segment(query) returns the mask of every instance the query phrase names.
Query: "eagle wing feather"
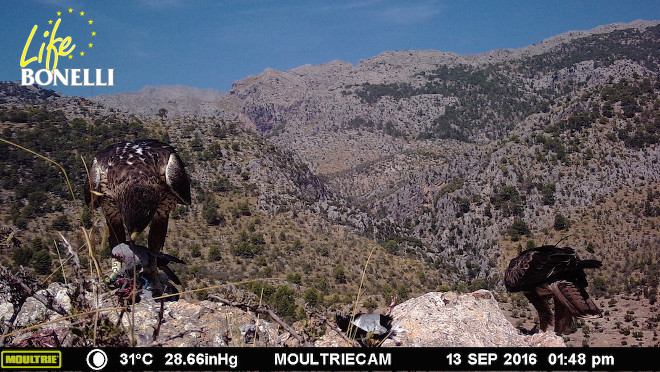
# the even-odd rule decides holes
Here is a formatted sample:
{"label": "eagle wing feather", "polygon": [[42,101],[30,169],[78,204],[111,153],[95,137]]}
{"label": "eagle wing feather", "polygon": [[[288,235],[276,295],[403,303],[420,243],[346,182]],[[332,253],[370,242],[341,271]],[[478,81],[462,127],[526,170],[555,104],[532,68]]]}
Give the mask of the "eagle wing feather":
{"label": "eagle wing feather", "polygon": [[176,195],[179,202],[183,204],[189,205],[191,204],[190,183],[189,179],[184,169],[184,166],[179,156],[175,153],[170,153],[164,172],[167,185],[169,186],[171,192]]}
{"label": "eagle wing feather", "polygon": [[562,248],[551,246],[545,246],[537,248],[530,249],[523,252],[517,257],[511,260],[509,267],[505,273],[505,284],[510,292],[524,289],[526,287],[531,288],[552,280],[559,275],[569,270],[577,269],[577,259],[573,249],[568,247]]}

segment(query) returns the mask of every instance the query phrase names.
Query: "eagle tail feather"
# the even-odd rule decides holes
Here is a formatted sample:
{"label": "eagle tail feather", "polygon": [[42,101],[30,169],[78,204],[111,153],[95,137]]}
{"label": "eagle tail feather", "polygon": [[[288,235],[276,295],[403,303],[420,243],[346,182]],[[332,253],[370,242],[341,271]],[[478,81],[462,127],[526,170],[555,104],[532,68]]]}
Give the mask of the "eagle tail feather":
{"label": "eagle tail feather", "polygon": [[152,255],[156,257],[159,266],[164,264],[165,265],[171,262],[183,264],[187,263],[186,262],[174,256],[164,253],[158,253],[150,252]]}
{"label": "eagle tail feather", "polygon": [[584,289],[568,281],[558,281],[550,284],[550,288],[555,296],[555,303],[561,303],[572,316],[577,317],[591,317],[600,315],[601,311],[589,297],[589,296]]}
{"label": "eagle tail feather", "polygon": [[554,303],[555,317],[555,321],[554,330],[557,335],[565,334],[570,332],[573,325],[574,318],[569,308],[564,305],[562,301],[558,300],[555,296]]}

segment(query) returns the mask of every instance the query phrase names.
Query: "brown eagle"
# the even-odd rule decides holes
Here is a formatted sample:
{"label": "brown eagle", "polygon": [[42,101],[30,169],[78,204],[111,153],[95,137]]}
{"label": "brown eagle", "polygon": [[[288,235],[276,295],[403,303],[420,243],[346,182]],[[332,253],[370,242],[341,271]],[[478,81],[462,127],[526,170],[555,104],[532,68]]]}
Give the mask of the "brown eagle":
{"label": "brown eagle", "polygon": [[[99,152],[93,160],[89,173],[90,178],[85,187],[85,201],[93,207],[101,206],[109,229],[109,242],[111,248],[128,240],[134,244],[136,236],[149,225],[148,248],[155,253],[160,253],[164,245],[168,225],[169,213],[178,204],[191,205],[190,181],[180,157],[172,146],[155,140],[140,140],[133,142],[124,142],[113,145]],[[157,271],[154,263],[150,269],[153,274]]]}
{"label": "brown eagle", "polygon": [[600,315],[601,311],[589,297],[585,289],[588,285],[583,268],[601,268],[601,261],[595,260],[580,260],[573,248],[546,245],[541,247],[525,250],[518,256],[512,259],[505,273],[504,282],[506,289],[510,292],[522,291],[526,297],[538,312],[540,323],[540,329],[545,332],[548,326],[553,324],[553,314],[549,305],[550,298],[554,298],[554,331],[558,334],[567,333],[571,328],[574,317],[591,317]]}

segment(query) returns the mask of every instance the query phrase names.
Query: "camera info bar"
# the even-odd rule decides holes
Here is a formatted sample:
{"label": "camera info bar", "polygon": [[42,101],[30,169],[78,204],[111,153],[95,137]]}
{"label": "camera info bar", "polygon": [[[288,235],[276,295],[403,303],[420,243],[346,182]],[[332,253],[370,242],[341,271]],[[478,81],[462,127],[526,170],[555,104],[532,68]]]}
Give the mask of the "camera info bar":
{"label": "camera info bar", "polygon": [[66,348],[52,349],[10,348],[2,349],[2,369],[6,370],[121,371],[172,371],[290,370],[436,370],[459,371],[463,370],[512,371],[543,370],[607,370],[611,371],[634,370],[653,370],[659,367],[653,361],[658,352],[657,348],[515,348],[502,347],[472,348],[258,348],[251,347],[202,348]]}

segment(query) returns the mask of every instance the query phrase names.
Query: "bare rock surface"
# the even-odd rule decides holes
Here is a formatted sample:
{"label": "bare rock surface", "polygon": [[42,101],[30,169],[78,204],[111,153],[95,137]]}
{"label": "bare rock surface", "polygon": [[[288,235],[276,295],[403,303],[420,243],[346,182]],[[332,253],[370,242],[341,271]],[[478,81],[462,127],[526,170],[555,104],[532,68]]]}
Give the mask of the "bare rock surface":
{"label": "bare rock surface", "polygon": [[[562,347],[566,346],[561,338],[552,332],[540,333],[525,337],[508,321],[491,293],[485,290],[480,290],[472,293],[460,294],[453,292],[432,292],[409,300],[396,306],[392,312],[395,333],[393,337],[385,341],[382,346],[427,347]],[[348,342],[344,341],[336,332],[330,331],[316,343],[316,346],[349,346]]]}
{"label": "bare rock surface", "polygon": [[165,347],[211,347],[234,346],[282,346],[277,327],[270,322],[258,318],[255,314],[215,302],[207,301],[192,303],[185,300],[166,303],[164,308],[163,317],[159,333],[154,341],[154,332],[157,326],[157,315],[160,309],[160,304],[152,301],[144,301],[136,305],[134,323],[130,313],[121,318],[123,326],[128,329],[134,324],[137,342],[139,346],[146,346],[152,344],[161,345]]}
{"label": "bare rock surface", "polygon": [[[186,300],[165,303],[160,328],[156,333],[161,303],[146,299],[130,307],[132,311],[121,313],[111,295],[107,293],[101,295],[97,308],[101,317],[106,316],[110,323],[116,325],[115,330],[124,333],[128,339],[135,337],[136,346],[194,347],[247,346],[283,346],[289,338],[287,332],[278,332],[278,327],[254,314],[237,308],[210,301],[190,302]],[[10,341],[10,345],[25,346],[67,346],[72,342],[69,334],[70,320],[48,309],[40,302],[31,297],[25,301],[18,314],[14,323],[16,329],[42,324],[42,325],[16,334]],[[71,312],[70,288],[59,283],[52,283],[48,289],[39,291],[40,295],[52,299],[66,310]],[[13,316],[13,305],[2,295],[0,301],[0,318],[6,322]],[[59,345],[51,344],[50,338],[55,332]],[[92,294],[87,292],[86,297],[90,304],[94,303]]]}
{"label": "bare rock surface", "polygon": [[513,347],[536,346],[565,346],[561,338],[551,333],[540,334],[535,337],[521,335],[506,318],[500,309],[497,302],[489,291],[480,290],[469,294],[458,294],[454,292],[432,292],[405,302],[393,309],[392,314],[398,327],[397,337],[403,346],[466,347],[482,347],[502,346]]}
{"label": "bare rock surface", "polygon": [[233,118],[233,115],[225,116],[226,107],[221,102],[227,95],[227,93],[210,89],[198,89],[180,85],[173,86],[147,86],[136,92],[128,92],[112,95],[103,95],[91,97],[90,100],[100,103],[109,108],[120,109],[131,106],[133,112],[146,117],[158,117],[160,108],[167,108],[167,117],[176,118],[188,115],[200,115]]}
{"label": "bare rock surface", "polygon": [[[382,346],[427,347],[458,347],[502,346],[515,347],[538,346],[565,346],[562,338],[551,332],[524,336],[509,322],[491,293],[485,289],[466,294],[458,294],[454,292],[431,292],[397,305],[392,312],[395,333],[392,338],[385,341]],[[137,346],[191,347],[255,346],[299,346],[298,341],[279,325],[252,312],[208,300],[193,302],[186,300],[164,303],[161,324],[158,328],[158,315],[161,309],[160,303],[144,299],[122,315],[118,310],[102,311],[112,324],[117,324],[129,338],[134,338]],[[13,336],[10,345],[29,345],[29,339],[44,347],[45,338],[57,339],[60,345],[67,345],[71,337],[67,334],[68,320],[55,321],[63,317],[30,297],[21,308],[15,324],[19,328],[46,322],[50,323]],[[39,291],[42,296],[50,298],[69,311],[71,306],[67,286],[55,282],[46,290]],[[330,324],[326,333],[312,344],[315,346],[354,346],[333,329],[334,324]],[[11,319],[13,306],[4,299],[0,301],[0,318]],[[101,309],[113,309],[110,296],[103,294],[99,304]]]}

